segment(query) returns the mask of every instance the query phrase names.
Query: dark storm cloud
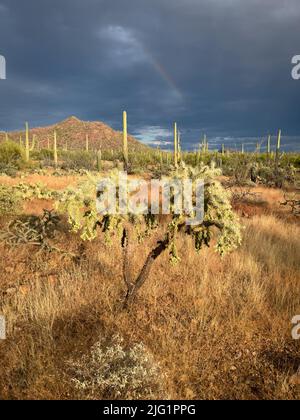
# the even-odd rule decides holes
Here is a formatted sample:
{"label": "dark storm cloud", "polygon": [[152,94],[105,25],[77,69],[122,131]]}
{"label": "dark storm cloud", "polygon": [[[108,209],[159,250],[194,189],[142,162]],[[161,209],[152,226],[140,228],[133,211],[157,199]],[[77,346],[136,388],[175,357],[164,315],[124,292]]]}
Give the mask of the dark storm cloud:
{"label": "dark storm cloud", "polygon": [[252,145],[269,132],[274,133],[280,127],[286,135],[287,148],[299,149],[300,121],[299,115],[300,82],[291,79],[291,58],[300,52],[300,4],[298,0],[187,0],[110,0],[50,0],[0,0],[0,53],[7,59],[7,81],[0,81],[0,130],[19,128],[26,119],[37,125],[54,122],[72,114],[84,119],[100,119],[120,129],[121,111],[127,108],[131,132],[148,141],[160,139],[166,148],[171,135],[172,121],[177,120],[181,128],[183,141],[187,148],[194,149],[201,135],[205,132],[211,140],[212,147],[218,148],[223,141],[231,147],[240,147],[241,142]]}

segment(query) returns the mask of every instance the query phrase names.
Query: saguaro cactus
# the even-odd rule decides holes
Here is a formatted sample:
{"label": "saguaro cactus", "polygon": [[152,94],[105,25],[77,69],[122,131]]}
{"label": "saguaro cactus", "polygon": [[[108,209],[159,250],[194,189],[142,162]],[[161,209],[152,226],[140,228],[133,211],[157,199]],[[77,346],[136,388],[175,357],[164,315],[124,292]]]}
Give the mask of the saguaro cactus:
{"label": "saguaro cactus", "polygon": [[128,166],[128,142],[127,123],[127,113],[125,110],[123,113],[123,151],[124,165],[124,169],[127,170]]}
{"label": "saguaro cactus", "polygon": [[174,164],[176,168],[178,165],[178,141],[177,128],[177,124],[175,121],[174,126]]}
{"label": "saguaro cactus", "polygon": [[101,150],[98,150],[97,155],[97,168],[100,173],[101,170],[101,166],[102,154]]}
{"label": "saguaro cactus", "polygon": [[89,149],[89,137],[87,133],[86,135],[86,150],[88,153]]}
{"label": "saguaro cactus", "polygon": [[29,126],[27,121],[25,124],[25,161],[28,162],[29,162],[30,155],[29,138]]}
{"label": "saguaro cactus", "polygon": [[282,133],[280,129],[278,133],[277,144],[277,149],[279,153],[281,146],[281,137]]}
{"label": "saguaro cactus", "polygon": [[268,135],[267,146],[267,152],[269,156],[271,152],[271,135]]}
{"label": "saguaro cactus", "polygon": [[226,154],[225,153],[225,146],[226,145],[222,144],[222,155]]}
{"label": "saguaro cactus", "polygon": [[242,144],[242,154],[244,154],[244,144]]}
{"label": "saguaro cactus", "polygon": [[54,132],[54,143],[53,150],[54,164],[56,168],[58,164],[57,145],[57,134],[55,130]]}
{"label": "saguaro cactus", "polygon": [[178,162],[181,162],[182,161],[181,146],[181,135],[179,129],[178,132],[177,144],[178,156]]}

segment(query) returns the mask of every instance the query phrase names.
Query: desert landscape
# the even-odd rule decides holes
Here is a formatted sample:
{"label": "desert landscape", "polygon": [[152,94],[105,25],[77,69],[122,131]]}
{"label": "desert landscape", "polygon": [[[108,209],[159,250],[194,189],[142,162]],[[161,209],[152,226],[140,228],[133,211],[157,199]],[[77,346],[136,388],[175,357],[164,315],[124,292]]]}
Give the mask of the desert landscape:
{"label": "desert landscape", "polygon": [[[127,418],[193,415],[202,416],[203,401],[231,401],[300,400],[300,50],[300,0],[150,0],[50,0],[0,0],[0,400],[27,401],[67,401],[70,416],[77,415],[77,400],[86,407],[85,416],[120,415]],[[27,415],[35,415],[33,407]]]}
{"label": "desert landscape", "polygon": [[[203,139],[196,153],[180,152],[178,138],[174,137],[175,152],[166,152],[145,147],[134,140],[122,143],[122,135],[97,123],[93,139],[101,139],[98,145],[94,140],[89,144],[86,135],[76,142],[76,150],[64,150],[62,145],[72,137],[74,130],[65,131],[63,141],[58,140],[61,126],[84,125],[79,120],[71,118],[53,127],[6,134],[0,143],[1,275],[0,311],[7,321],[7,339],[1,342],[0,392],[3,399],[271,399],[299,399],[299,371],[300,361],[299,342],[292,338],[292,318],[300,312],[299,283],[300,226],[299,221],[299,155],[280,153],[280,131],[273,148],[271,141],[269,152],[242,153],[228,150],[210,151],[208,141]],[[138,276],[149,254],[166,232],[169,220],[160,219],[152,233],[143,237],[133,236],[126,260],[115,226],[109,241],[100,225],[92,228],[100,234],[86,236],[70,222],[72,211],[58,203],[78,192],[92,175],[98,179],[109,176],[114,169],[124,170],[125,163],[130,177],[146,179],[168,176],[182,168],[203,168],[199,172],[212,179],[220,186],[232,216],[229,223],[238,223],[240,238],[233,238],[237,243],[223,257],[214,252],[218,233],[213,229],[210,243],[203,243],[196,253],[193,243],[185,233],[179,231],[176,240],[176,260],[168,242],[165,251],[154,261],[145,282],[128,305],[123,305],[126,294],[124,260],[128,262],[131,279]],[[81,229],[89,206],[80,195]]]}

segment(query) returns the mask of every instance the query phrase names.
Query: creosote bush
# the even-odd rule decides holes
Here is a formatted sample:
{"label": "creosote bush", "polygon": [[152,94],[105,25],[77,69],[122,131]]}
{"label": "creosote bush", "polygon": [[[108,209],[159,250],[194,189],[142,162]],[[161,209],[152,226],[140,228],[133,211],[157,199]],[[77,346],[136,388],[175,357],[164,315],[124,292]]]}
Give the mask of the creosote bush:
{"label": "creosote bush", "polygon": [[7,141],[0,143],[0,161],[2,165],[12,166],[17,167],[19,162],[21,161],[23,156],[21,148],[15,143],[11,141]]}
{"label": "creosote bush", "polygon": [[76,361],[72,360],[68,362],[71,380],[77,389],[82,391],[85,398],[90,399],[96,398],[115,399],[151,399],[167,397],[163,387],[165,379],[158,364],[156,364],[152,356],[142,343],[135,344],[132,348],[127,348],[124,344],[124,340],[118,335],[113,336],[110,344],[106,345],[102,338],[93,345],[89,354]]}

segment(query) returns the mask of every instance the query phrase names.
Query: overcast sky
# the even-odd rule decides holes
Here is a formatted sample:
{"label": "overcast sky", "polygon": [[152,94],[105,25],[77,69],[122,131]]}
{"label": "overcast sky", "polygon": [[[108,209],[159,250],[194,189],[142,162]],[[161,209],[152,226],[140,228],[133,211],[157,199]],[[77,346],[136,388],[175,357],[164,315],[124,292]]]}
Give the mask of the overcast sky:
{"label": "overcast sky", "polygon": [[300,53],[300,0],[52,0],[0,0],[0,54],[5,56],[7,63],[7,80],[0,80],[0,131],[21,128],[25,120],[33,126],[46,125],[74,115],[82,119],[102,121],[120,130],[123,108],[128,111],[129,131],[144,141],[169,147],[173,122],[177,121],[181,130],[184,148],[195,149],[201,136],[206,133],[213,149],[224,143],[231,147],[240,147],[242,141],[250,151],[259,139],[282,128],[286,149],[300,150],[300,82],[291,79],[292,57]]}

